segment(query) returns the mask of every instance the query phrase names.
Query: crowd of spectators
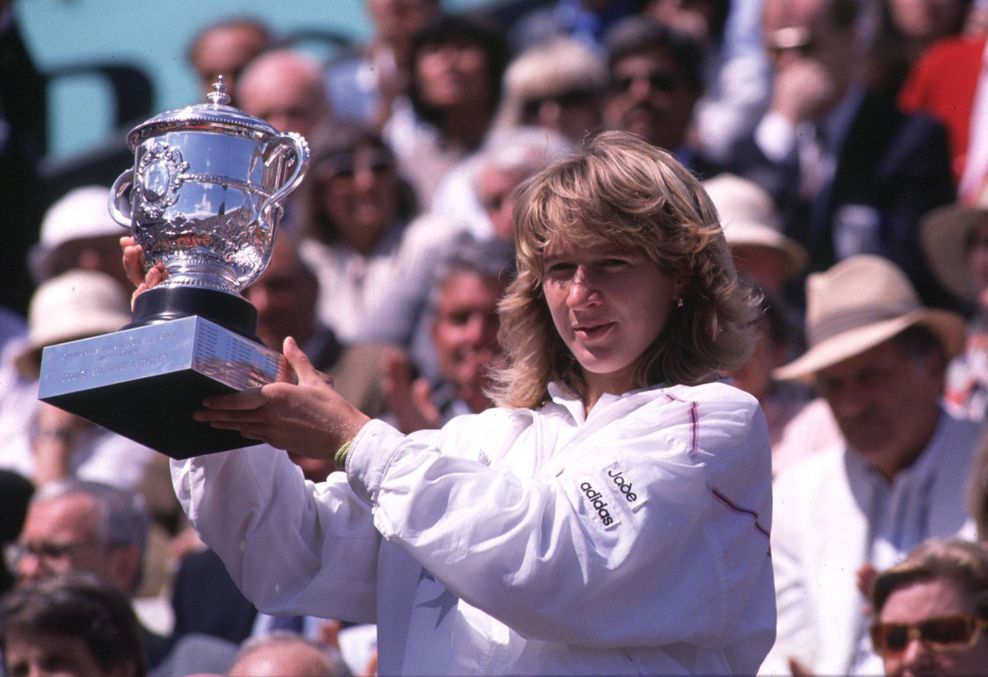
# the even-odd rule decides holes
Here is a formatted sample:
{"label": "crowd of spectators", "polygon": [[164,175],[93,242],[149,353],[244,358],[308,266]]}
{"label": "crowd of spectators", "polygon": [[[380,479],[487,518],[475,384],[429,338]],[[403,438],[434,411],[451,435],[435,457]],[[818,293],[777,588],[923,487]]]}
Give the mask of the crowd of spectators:
{"label": "crowd of spectators", "polygon": [[[236,16],[201,28],[186,53],[203,91],[189,95],[194,104],[221,74],[236,106],[280,130],[304,134],[313,149],[308,175],[289,200],[268,269],[244,294],[258,311],[258,338],[277,351],[289,335],[357,408],[411,433],[490,406],[484,368],[499,361],[497,304],[513,274],[513,190],[527,178],[602,129],[627,130],[666,150],[700,178],[717,208],[741,280],[762,294],[759,342],[747,365],[723,376],[758,399],[768,420],[773,450],[774,519],[771,538],[778,614],[777,637],[764,674],[897,674],[939,669],[944,674],[988,674],[988,523],[988,3],[983,0],[552,0],[499,25],[484,9],[450,12],[440,0],[366,0],[373,35],[323,62],[285,42],[259,18]],[[191,528],[171,491],[165,456],[35,399],[42,347],[118,329],[129,321],[129,284],[121,272],[118,228],[106,214],[109,187],[82,184],[34,215],[44,129],[25,111],[31,70],[16,24],[16,5],[0,0],[0,174],[5,242],[0,264],[0,511],[6,557],[0,579],[0,649],[6,674],[18,674],[42,660],[73,661],[89,674],[374,674],[374,630],[339,619],[271,615],[253,607]],[[335,470],[331,463],[295,458],[302,474],[316,483]]]}

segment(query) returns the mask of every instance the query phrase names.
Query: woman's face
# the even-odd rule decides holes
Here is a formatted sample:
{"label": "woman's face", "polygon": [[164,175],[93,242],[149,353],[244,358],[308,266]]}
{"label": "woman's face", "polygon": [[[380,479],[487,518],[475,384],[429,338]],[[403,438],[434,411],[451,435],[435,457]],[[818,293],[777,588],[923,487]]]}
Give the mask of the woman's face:
{"label": "woman's face", "polygon": [[370,249],[386,227],[397,218],[397,179],[391,157],[379,148],[367,145],[358,147],[352,155],[341,155],[326,162],[320,168],[320,178],[322,183],[323,207],[331,220],[336,224],[343,239],[359,250]]}
{"label": "woman's face", "polygon": [[678,284],[660,272],[645,254],[611,245],[584,249],[563,241],[550,242],[545,252],[543,291],[557,332],[581,366],[590,397],[605,392],[622,393],[634,388],[633,376],[637,360],[664,328],[672,304],[678,297]]}
{"label": "woman's face", "polygon": [[490,98],[490,86],[487,75],[487,58],[485,52],[479,45],[458,41],[425,46],[417,57],[416,66],[421,98],[426,104],[434,108],[444,108],[488,102]]}
{"label": "woman's face", "polygon": [[[909,675],[964,675],[983,674],[988,661],[988,634],[982,631],[977,633],[977,639],[970,647],[960,643],[941,645],[923,641],[922,637],[910,636],[905,646],[898,650],[887,650],[882,657],[886,674],[891,676],[902,677]],[[933,619],[963,615],[973,616],[974,612],[970,593],[951,578],[935,578],[927,580],[919,580],[896,589],[889,596],[882,609],[879,622],[909,627],[914,624]]]}

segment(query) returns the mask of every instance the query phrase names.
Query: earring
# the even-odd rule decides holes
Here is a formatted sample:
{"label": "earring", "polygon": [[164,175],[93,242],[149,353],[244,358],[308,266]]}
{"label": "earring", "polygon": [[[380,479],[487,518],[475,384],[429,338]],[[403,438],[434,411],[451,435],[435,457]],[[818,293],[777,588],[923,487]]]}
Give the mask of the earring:
{"label": "earring", "polygon": [[677,300],[676,305],[676,307],[680,309],[684,307],[684,302],[682,297],[681,297]]}

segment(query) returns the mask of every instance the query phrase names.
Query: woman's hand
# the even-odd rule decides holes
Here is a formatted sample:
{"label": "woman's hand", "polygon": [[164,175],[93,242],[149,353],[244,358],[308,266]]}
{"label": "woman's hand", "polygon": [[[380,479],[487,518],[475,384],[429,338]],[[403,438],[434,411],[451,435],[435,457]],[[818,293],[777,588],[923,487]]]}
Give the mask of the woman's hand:
{"label": "woman's hand", "polygon": [[145,272],[145,260],[142,246],[138,244],[132,236],[124,236],[120,238],[123,266],[128,279],[136,286],[131,298],[131,308],[133,308],[136,298],[142,293],[162,282],[167,278],[167,272],[162,263],[158,262]]}
{"label": "woman's hand", "polygon": [[285,338],[283,350],[286,359],[297,378],[297,384],[282,381],[232,394],[215,396],[205,399],[202,408],[193,415],[196,420],[209,423],[212,427],[237,431],[245,437],[258,440],[300,456],[321,459],[332,459],[336,451],[344,442],[353,439],[369,418],[348,402],[334,390],[328,378],[312,366],[293,338]]}

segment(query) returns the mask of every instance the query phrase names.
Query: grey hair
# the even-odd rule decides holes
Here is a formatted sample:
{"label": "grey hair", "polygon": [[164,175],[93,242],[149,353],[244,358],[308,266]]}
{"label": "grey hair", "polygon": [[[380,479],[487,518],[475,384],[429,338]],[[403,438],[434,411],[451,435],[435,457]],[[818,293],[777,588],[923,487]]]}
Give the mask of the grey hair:
{"label": "grey hair", "polygon": [[541,127],[521,126],[493,130],[483,148],[478,165],[473,177],[475,188],[482,173],[488,169],[520,175],[526,178],[553,162],[576,152],[577,148],[576,144],[557,132]]}
{"label": "grey hair", "polygon": [[[44,485],[35,492],[30,501],[30,505],[75,495],[82,495],[90,497],[96,505],[98,513],[98,521],[95,526],[98,537],[105,548],[133,546],[138,548],[143,562],[146,549],[149,525],[148,512],[141,498],[134,493],[102,483],[74,478],[68,478]],[[134,585],[135,590],[142,576],[138,575]]]}
{"label": "grey hair", "polygon": [[473,273],[481,277],[501,280],[506,286],[514,276],[515,268],[514,247],[512,243],[499,239],[481,240],[469,235],[462,235],[454,240],[444,251],[439,263],[432,273],[429,295],[427,301],[427,311],[430,316],[435,313],[443,287],[452,276],[461,273]]}

